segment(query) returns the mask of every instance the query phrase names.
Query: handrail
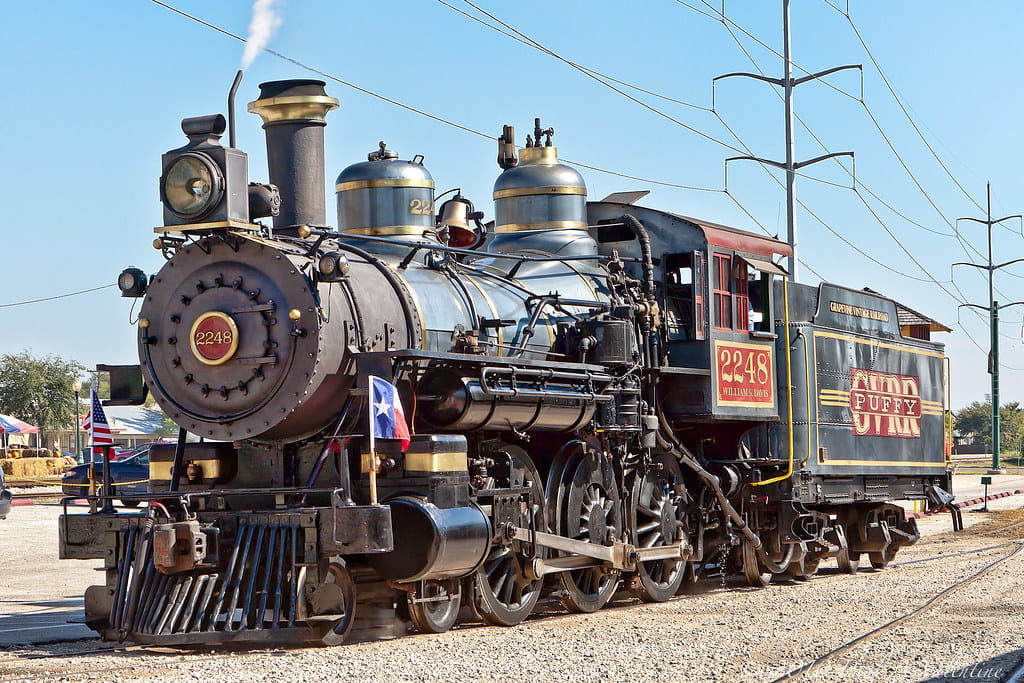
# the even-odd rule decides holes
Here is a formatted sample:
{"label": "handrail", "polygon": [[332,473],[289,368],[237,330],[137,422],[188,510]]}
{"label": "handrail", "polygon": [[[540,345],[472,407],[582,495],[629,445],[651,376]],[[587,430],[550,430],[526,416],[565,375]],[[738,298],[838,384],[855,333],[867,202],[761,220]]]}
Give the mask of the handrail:
{"label": "handrail", "polygon": [[788,290],[788,279],[783,277],[784,313],[784,318],[786,350],[788,430],[788,443],[789,447],[788,470],[785,474],[760,482],[752,482],[752,486],[762,486],[787,479],[792,476],[793,470],[794,428],[792,390],[791,347],[789,339],[789,313]]}

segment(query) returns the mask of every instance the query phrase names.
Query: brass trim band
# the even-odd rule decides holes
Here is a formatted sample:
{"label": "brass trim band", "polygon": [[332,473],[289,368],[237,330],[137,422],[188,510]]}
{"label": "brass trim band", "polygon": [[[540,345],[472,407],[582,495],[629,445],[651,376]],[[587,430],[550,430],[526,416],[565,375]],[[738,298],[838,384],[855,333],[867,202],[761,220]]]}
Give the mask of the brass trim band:
{"label": "brass trim band", "polygon": [[405,470],[420,472],[438,472],[467,471],[467,453],[452,452],[438,453],[431,452],[429,453],[405,453]]}
{"label": "brass trim band", "polygon": [[160,226],[152,228],[154,233],[173,233],[177,234],[218,229],[228,229],[250,231],[258,231],[261,227],[257,224],[233,220],[211,222]]}
{"label": "brass trim band", "polygon": [[[149,465],[149,476],[150,480],[161,481],[169,481],[171,478],[173,465],[173,461],[151,461]],[[207,480],[214,479],[219,479],[221,476],[221,463],[217,460],[203,460],[196,463],[202,468],[202,478]]]}
{"label": "brass trim band", "polygon": [[496,226],[495,231],[499,233],[526,231],[569,229],[585,230],[587,227],[587,223],[582,221],[550,221],[548,222],[542,222],[515,224],[508,224]]}
{"label": "brass trim band", "polygon": [[[406,471],[423,472],[465,472],[468,468],[467,453],[461,452],[431,453],[408,453],[404,455]],[[362,453],[361,458],[360,471],[365,474],[369,472],[372,465],[372,456],[368,453]]]}
{"label": "brass trim band", "polygon": [[537,187],[511,188],[497,191],[492,193],[492,199],[497,200],[514,197],[527,196],[562,195],[586,195],[586,189],[582,187],[560,186],[539,186]]}
{"label": "brass trim band", "polygon": [[249,103],[247,108],[248,112],[259,115],[265,123],[271,123],[292,120],[311,120],[324,121],[327,113],[339,107],[339,101],[335,98],[323,95],[303,95],[299,96],[290,96],[276,97],[257,100]]}
{"label": "brass trim band", "polygon": [[404,225],[402,226],[388,226],[353,228],[346,228],[341,231],[343,234],[377,236],[406,235],[422,235],[429,231],[433,231],[435,226],[426,226]]}
{"label": "brass trim band", "polygon": [[435,185],[432,180],[419,178],[382,178],[378,179],[371,179],[351,181],[336,184],[335,189],[338,192],[361,189],[378,188],[394,188],[398,187],[415,188],[425,188],[434,189]]}

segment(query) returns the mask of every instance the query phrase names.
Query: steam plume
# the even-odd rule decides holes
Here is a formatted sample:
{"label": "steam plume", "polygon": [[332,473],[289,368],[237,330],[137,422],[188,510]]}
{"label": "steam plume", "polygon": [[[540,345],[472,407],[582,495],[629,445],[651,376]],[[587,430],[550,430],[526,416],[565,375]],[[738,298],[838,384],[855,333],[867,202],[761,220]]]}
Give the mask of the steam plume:
{"label": "steam plume", "polygon": [[245,70],[249,67],[256,57],[266,46],[276,30],[280,26],[282,19],[275,11],[273,7],[275,0],[256,0],[253,6],[252,17],[250,22],[248,35],[243,55],[241,68]]}

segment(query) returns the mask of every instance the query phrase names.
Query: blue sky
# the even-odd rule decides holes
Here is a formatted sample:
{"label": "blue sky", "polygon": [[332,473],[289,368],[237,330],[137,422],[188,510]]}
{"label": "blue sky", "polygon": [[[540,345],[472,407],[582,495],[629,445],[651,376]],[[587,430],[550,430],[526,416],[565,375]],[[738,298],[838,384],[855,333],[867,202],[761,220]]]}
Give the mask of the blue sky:
{"label": "blue sky", "polygon": [[[593,199],[621,190],[652,189],[648,205],[760,232],[785,234],[785,199],[780,174],[749,163],[730,164],[727,194],[723,192],[725,157],[746,153],[783,160],[783,106],[772,86],[738,78],[720,81],[711,113],[711,80],[722,73],[760,70],[781,76],[781,0],[730,0],[721,21],[721,0],[477,2],[480,7],[569,60],[693,107],[617,86],[678,122],[644,108],[549,55],[508,38],[434,0],[364,2],[277,0],[282,22],[268,47],[320,71],[493,137],[511,123],[523,138],[536,115],[556,130],[555,140],[564,158],[646,179],[633,180],[581,168]],[[854,288],[869,286],[955,328],[942,338],[952,359],[954,408],[985,396],[988,324],[955,300],[988,303],[984,274],[959,267],[951,283],[950,264],[985,252],[984,227],[961,222],[962,243],[952,234],[957,216],[983,217],[986,181],[992,181],[995,216],[1024,212],[1020,76],[1024,60],[1019,44],[1024,5],[1007,0],[975,4],[942,0],[890,3],[850,0],[849,12],[840,0],[792,0],[793,62],[812,72],[843,64],[864,64],[864,100],[859,75],[847,71],[797,88],[796,112],[814,134],[797,125],[796,158],[807,159],[827,152],[855,151],[857,192],[852,191],[849,160],[808,167],[797,183],[799,244],[803,283],[823,278]],[[161,215],[157,192],[160,154],[183,143],[181,117],[225,111],[225,95],[241,59],[244,44],[147,0],[8,3],[0,26],[3,160],[0,165],[3,211],[0,305],[108,285],[127,264],[155,273],[163,259],[150,245]],[[497,173],[494,141],[419,115],[328,79],[327,91],[342,101],[326,129],[328,188],[340,171],[385,141],[405,158],[422,153],[440,191],[457,186],[490,216],[490,190]],[[86,364],[135,362],[131,304],[111,288],[50,302],[0,307],[0,353],[58,354]],[[263,80],[317,76],[274,55],[261,54],[247,71],[239,93],[238,144],[249,153],[252,180],[266,180],[264,143],[258,119],[244,112]],[[1002,311],[1003,400],[1024,401],[1023,306]],[[170,4],[239,36],[247,36],[251,2],[176,0]],[[1019,221],[995,230],[996,262],[1024,257]],[[1023,263],[995,275],[1001,301],[1024,299]],[[858,32],[934,153],[927,148],[870,61]],[[461,0],[445,2],[492,23]],[[651,180],[704,189],[690,190],[656,185]]]}

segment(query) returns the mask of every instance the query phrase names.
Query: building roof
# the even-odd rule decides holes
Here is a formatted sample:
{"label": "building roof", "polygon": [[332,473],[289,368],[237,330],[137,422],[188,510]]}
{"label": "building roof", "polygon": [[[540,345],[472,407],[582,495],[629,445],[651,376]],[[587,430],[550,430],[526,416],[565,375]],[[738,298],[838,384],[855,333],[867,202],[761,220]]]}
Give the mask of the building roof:
{"label": "building roof", "polygon": [[150,436],[154,434],[160,429],[164,415],[160,408],[150,408],[139,406],[105,406],[104,412],[108,419],[112,434],[125,437],[138,436]]}

